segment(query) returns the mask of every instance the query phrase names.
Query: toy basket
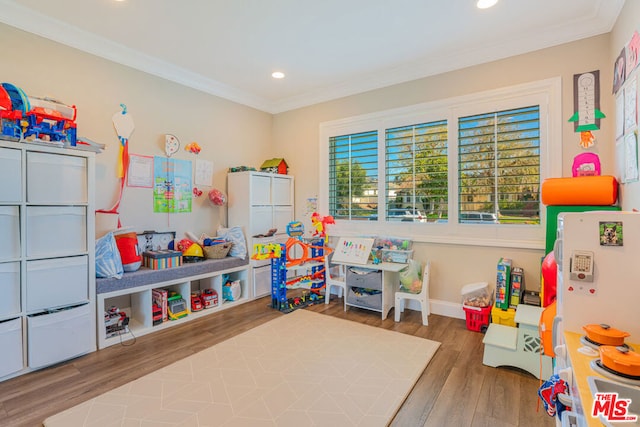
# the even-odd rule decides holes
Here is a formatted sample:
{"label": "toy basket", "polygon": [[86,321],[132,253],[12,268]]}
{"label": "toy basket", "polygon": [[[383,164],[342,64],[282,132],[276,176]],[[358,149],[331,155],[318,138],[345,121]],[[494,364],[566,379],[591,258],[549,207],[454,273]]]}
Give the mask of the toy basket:
{"label": "toy basket", "polygon": [[462,305],[466,315],[466,325],[468,330],[480,332],[485,332],[489,325],[492,306],[482,307],[476,307]]}
{"label": "toy basket", "polygon": [[203,248],[204,254],[206,259],[218,259],[225,258],[228,254],[233,244],[232,242],[224,242],[226,243],[221,243],[209,246],[204,246]]}

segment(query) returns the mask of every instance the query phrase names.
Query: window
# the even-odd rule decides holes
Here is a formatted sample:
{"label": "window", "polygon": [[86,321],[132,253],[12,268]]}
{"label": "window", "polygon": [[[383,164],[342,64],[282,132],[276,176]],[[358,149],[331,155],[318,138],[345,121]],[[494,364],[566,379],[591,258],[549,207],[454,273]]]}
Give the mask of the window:
{"label": "window", "polygon": [[[540,186],[540,106],[529,107],[458,118],[458,174],[459,212],[467,212],[458,216],[460,222],[515,224],[540,224],[539,190]],[[471,217],[475,213],[485,212],[492,221],[481,221]]]}
{"label": "window", "polygon": [[355,134],[332,137],[329,142],[329,188],[329,212],[336,219],[368,219],[377,212],[378,158],[378,152],[377,131],[373,131]]}
{"label": "window", "polygon": [[386,130],[386,149],[385,178],[386,182],[385,203],[387,210],[387,220],[393,219],[393,212],[406,211],[415,221],[424,222],[433,221],[447,217],[448,197],[447,121],[443,120],[435,122],[399,127]]}
{"label": "window", "polygon": [[320,127],[320,190],[317,209],[333,215],[337,222],[332,231],[337,234],[409,234],[417,241],[537,248],[543,248],[545,211],[540,206],[540,186],[544,178],[562,175],[561,155],[562,151],[561,80],[556,78],[547,80],[323,123]]}

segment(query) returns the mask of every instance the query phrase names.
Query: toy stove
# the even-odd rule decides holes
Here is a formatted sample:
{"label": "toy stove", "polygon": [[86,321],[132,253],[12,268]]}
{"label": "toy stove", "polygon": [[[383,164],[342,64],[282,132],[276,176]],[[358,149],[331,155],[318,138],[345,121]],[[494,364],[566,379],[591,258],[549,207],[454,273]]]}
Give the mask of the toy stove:
{"label": "toy stove", "polygon": [[602,363],[600,359],[593,359],[590,364],[592,369],[599,374],[607,378],[626,384],[636,386],[640,386],[640,376],[629,375],[622,373],[616,371],[606,366]]}
{"label": "toy stove", "polygon": [[[586,336],[581,336],[580,341],[582,344],[597,351],[602,345],[602,344],[592,340]],[[630,350],[633,350],[630,346],[625,343],[621,347],[625,347]]]}

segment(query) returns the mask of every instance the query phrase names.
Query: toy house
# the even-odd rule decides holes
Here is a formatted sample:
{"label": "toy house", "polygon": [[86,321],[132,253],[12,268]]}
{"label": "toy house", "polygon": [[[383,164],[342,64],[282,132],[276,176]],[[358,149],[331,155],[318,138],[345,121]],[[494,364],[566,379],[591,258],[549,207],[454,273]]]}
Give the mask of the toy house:
{"label": "toy house", "polygon": [[275,158],[264,161],[260,167],[260,170],[264,172],[283,174],[287,174],[288,170],[288,166],[286,162],[283,158]]}

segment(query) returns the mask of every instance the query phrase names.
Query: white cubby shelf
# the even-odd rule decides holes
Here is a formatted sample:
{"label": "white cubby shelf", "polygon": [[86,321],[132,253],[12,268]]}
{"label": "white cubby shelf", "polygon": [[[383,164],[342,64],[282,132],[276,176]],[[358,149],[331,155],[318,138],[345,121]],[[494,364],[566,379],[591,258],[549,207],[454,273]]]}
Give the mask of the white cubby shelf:
{"label": "white cubby shelf", "polygon": [[[122,279],[97,279],[97,303],[98,345],[100,349],[200,318],[251,300],[249,284],[249,264],[247,259],[228,257],[220,260],[207,260],[162,270],[151,270],[144,267],[133,273],[125,273]],[[169,320],[153,326],[152,305],[152,289],[160,288],[180,294],[188,304],[190,314],[177,320]],[[129,318],[128,330],[107,338],[103,314],[113,306],[124,311]],[[209,288],[214,289],[218,295],[218,305],[208,308],[195,312],[191,312],[190,295],[194,292]],[[241,296],[235,301],[225,301],[223,297],[224,278],[240,282]]]}

